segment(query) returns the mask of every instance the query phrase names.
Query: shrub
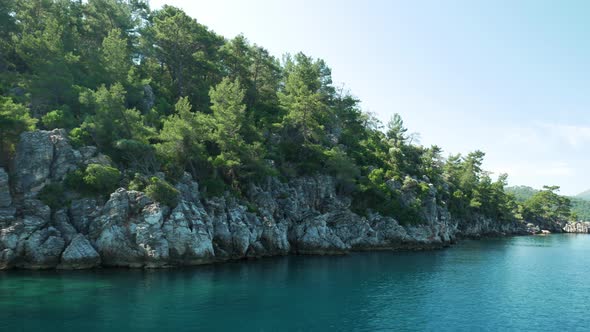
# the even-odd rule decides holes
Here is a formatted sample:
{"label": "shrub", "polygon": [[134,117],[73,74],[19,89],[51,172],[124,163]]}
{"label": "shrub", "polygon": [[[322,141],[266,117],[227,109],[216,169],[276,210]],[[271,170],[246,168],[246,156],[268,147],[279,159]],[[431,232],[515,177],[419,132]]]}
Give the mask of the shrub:
{"label": "shrub", "polygon": [[150,178],[150,184],[145,188],[145,192],[148,197],[155,201],[163,204],[173,208],[178,204],[179,191],[170,184],[164,180],[155,177]]}
{"label": "shrub", "polygon": [[257,214],[259,211],[258,207],[254,204],[249,202],[246,202],[247,212]]}
{"label": "shrub", "polygon": [[223,195],[227,188],[227,187],[223,180],[219,178],[210,178],[203,181],[202,182],[203,193],[208,197],[212,197],[221,196]]}
{"label": "shrub", "polygon": [[92,144],[92,139],[89,132],[84,128],[76,127],[70,131],[69,136],[71,144],[75,147],[79,147]]}
{"label": "shrub", "polygon": [[350,182],[360,176],[360,171],[351,158],[349,158],[345,151],[341,148],[333,148],[324,152],[324,156],[326,159],[326,167],[329,173],[334,176],[340,181],[346,181]]}
{"label": "shrub", "polygon": [[118,169],[108,166],[97,164],[89,164],[85,171],[85,174],[83,179],[86,186],[93,192],[100,194],[107,194],[112,192],[117,189],[121,176],[121,174]]}
{"label": "shrub", "polygon": [[117,189],[121,178],[121,174],[118,169],[108,166],[97,164],[89,164],[85,170],[78,170],[71,172],[66,176],[65,183],[67,187],[80,193],[93,195],[97,194],[102,195],[108,195]]}
{"label": "shrub", "polygon": [[84,171],[79,169],[68,173],[65,178],[64,183],[67,188],[71,190],[79,192],[83,192],[85,187],[84,180]]}
{"label": "shrub", "polygon": [[47,185],[39,192],[38,197],[44,204],[48,206],[52,209],[57,209],[66,205],[67,201],[65,200],[64,193],[64,186],[60,183],[52,183]]}
{"label": "shrub", "polygon": [[128,188],[131,190],[140,191],[144,191],[144,190],[148,184],[148,182],[146,178],[140,174],[139,173],[135,173],[133,178],[129,183]]}
{"label": "shrub", "polygon": [[123,139],[116,141],[113,156],[116,161],[125,165],[129,168],[141,171],[145,173],[153,172],[159,169],[159,165],[157,161],[155,148],[151,145],[140,141],[129,139]]}
{"label": "shrub", "polygon": [[66,106],[66,110],[60,109],[54,110],[44,115],[41,119],[41,121],[45,128],[49,129],[60,128],[71,128],[75,126],[76,120],[72,114]]}

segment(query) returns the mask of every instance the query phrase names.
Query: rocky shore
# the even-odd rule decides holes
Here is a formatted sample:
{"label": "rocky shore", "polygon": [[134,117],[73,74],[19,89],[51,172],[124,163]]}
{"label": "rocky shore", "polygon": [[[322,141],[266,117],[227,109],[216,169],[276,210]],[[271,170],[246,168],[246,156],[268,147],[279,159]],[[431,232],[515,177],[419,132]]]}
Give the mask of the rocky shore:
{"label": "rocky shore", "polygon": [[590,233],[590,222],[577,222],[573,223],[567,223],[563,229],[564,232],[569,233]]}
{"label": "rocky shore", "polygon": [[293,254],[339,254],[357,250],[419,250],[445,247],[462,237],[479,237],[492,234],[527,234],[526,226],[521,223],[500,223],[479,216],[467,221],[454,219],[445,207],[437,204],[433,187],[421,210],[421,219],[414,225],[401,225],[393,218],[376,214],[362,216],[351,211],[350,197],[338,196],[333,178],[327,176],[305,177],[284,183],[275,178],[268,178],[263,184],[251,185],[245,197],[238,199],[228,194],[222,197],[206,198],[200,196],[198,184],[186,173],[176,185],[180,198],[178,205],[172,208],[152,201],[144,193],[120,188],[107,199],[72,196],[70,206],[52,210],[37,197],[44,186],[63,181],[67,173],[90,163],[109,164],[109,159],[93,147],[73,148],[62,130],[24,132],[18,145],[12,174],[0,168],[0,269],[20,268],[31,269],[82,269],[100,267],[154,268],[203,264],[234,259]]}

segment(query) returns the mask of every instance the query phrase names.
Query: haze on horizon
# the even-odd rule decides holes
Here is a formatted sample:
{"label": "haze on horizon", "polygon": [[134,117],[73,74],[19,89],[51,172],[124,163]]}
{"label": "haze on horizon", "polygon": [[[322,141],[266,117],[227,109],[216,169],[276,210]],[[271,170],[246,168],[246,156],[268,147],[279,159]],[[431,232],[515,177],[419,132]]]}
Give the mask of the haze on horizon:
{"label": "haze on horizon", "polygon": [[166,4],[179,7],[214,31],[230,39],[241,33],[251,41],[267,49],[276,56],[302,51],[311,56],[324,59],[332,69],[335,85],[343,85],[362,101],[363,110],[374,112],[384,123],[396,112],[401,114],[410,131],[419,133],[423,145],[438,144],[447,153],[465,153],[478,149],[486,153],[485,168],[497,174],[508,173],[510,185],[526,185],[538,188],[545,184],[561,186],[561,194],[573,195],[590,188],[590,159],[586,155],[590,134],[590,95],[587,91],[590,74],[590,44],[582,42],[587,38],[590,3],[579,1],[552,2],[548,1],[471,1],[463,0],[440,2],[432,0],[404,1],[372,1],[368,3],[329,0],[292,2],[263,0],[242,1],[234,0],[199,1],[189,0],[153,0],[149,3],[154,9]]}

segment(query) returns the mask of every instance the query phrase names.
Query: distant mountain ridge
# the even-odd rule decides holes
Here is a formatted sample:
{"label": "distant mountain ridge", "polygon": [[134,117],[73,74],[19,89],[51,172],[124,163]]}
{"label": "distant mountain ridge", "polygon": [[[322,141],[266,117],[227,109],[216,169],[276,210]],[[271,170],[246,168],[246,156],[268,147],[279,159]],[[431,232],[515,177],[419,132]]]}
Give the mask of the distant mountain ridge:
{"label": "distant mountain ridge", "polygon": [[573,196],[576,198],[590,201],[590,189]]}
{"label": "distant mountain ridge", "polygon": [[533,188],[528,186],[520,185],[521,186],[516,186],[506,187],[505,190],[506,192],[514,195],[517,201],[522,202],[526,201],[539,191],[539,190]]}

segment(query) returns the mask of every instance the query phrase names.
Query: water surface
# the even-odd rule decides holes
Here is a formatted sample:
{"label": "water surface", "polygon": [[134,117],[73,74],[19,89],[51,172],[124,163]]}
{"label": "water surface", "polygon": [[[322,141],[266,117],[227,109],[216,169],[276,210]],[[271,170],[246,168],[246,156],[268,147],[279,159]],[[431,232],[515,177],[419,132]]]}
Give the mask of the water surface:
{"label": "water surface", "polygon": [[522,237],[463,242],[446,250],[423,252],[375,252],[333,257],[288,257],[236,262],[185,269],[140,271],[136,270],[56,271],[8,271],[0,273],[0,331],[115,331],[149,331],[242,330],[261,331],[356,330],[360,331],[391,330],[471,331],[476,330],[587,330],[590,326],[590,236],[570,234]]}

